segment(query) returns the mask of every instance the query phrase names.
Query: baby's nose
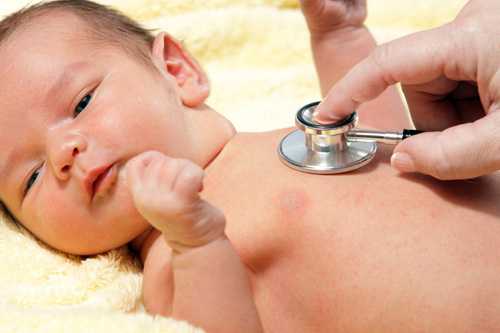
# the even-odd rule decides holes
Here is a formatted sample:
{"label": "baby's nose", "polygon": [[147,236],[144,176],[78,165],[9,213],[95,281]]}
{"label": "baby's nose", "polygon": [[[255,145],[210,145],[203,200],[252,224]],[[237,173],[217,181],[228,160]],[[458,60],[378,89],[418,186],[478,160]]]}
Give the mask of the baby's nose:
{"label": "baby's nose", "polygon": [[72,168],[76,157],[88,147],[86,141],[81,135],[75,134],[62,136],[61,135],[60,139],[55,141],[49,148],[49,155],[50,163],[56,177],[61,180],[67,180],[70,176],[71,168]]}

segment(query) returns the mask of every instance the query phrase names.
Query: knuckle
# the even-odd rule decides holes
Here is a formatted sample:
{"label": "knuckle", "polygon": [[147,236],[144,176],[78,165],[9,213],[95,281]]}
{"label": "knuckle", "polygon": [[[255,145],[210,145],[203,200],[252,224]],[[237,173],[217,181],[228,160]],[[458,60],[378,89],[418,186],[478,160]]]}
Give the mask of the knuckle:
{"label": "knuckle", "polygon": [[214,207],[214,218],[215,222],[219,228],[220,229],[224,230],[225,229],[226,221],[224,213],[221,210]]}
{"label": "knuckle", "polygon": [[495,115],[491,114],[492,117],[493,115],[494,120],[493,127],[495,128],[494,133],[490,142],[492,146],[492,154],[496,168],[500,170],[500,111],[495,111]]}
{"label": "knuckle", "polygon": [[[191,196],[198,193],[201,187],[202,179],[198,174],[190,173],[183,173],[178,179],[174,190],[180,198],[184,198],[186,200],[190,201],[192,200]],[[185,198],[186,194],[189,198]]]}
{"label": "knuckle", "polygon": [[188,160],[181,160],[180,163],[180,176],[186,181],[190,181],[198,179],[203,174],[203,170],[199,166]]}
{"label": "knuckle", "polygon": [[477,19],[477,17],[469,16],[460,16],[448,24],[461,33],[459,35],[466,35],[472,37],[477,37],[478,33],[485,30],[485,26],[483,21]]}
{"label": "knuckle", "polygon": [[162,156],[163,156],[160,152],[150,150],[152,151],[146,151],[135,156],[131,158],[132,159],[128,162],[132,165],[137,168],[142,167],[146,167],[150,165],[153,161],[157,160]]}
{"label": "knuckle", "polygon": [[439,160],[435,163],[431,163],[431,169],[430,174],[434,177],[440,180],[446,180],[451,179],[453,178],[452,173],[452,168],[450,164],[447,160]]}
{"label": "knuckle", "polygon": [[173,172],[171,173],[176,174],[178,173],[182,170],[180,162],[178,159],[170,159],[172,160],[164,161],[164,163],[166,171]]}
{"label": "knuckle", "polygon": [[491,172],[500,168],[500,135],[498,129],[500,125],[499,118],[492,114],[491,114],[474,122],[468,126],[468,131],[462,135],[468,135],[468,142],[469,140],[467,155],[469,157],[466,163],[471,172],[472,176],[477,176]]}
{"label": "knuckle", "polygon": [[181,159],[175,159],[176,163],[180,170],[183,170],[189,167],[192,162],[187,159],[179,158]]}
{"label": "knuckle", "polygon": [[145,202],[144,199],[141,203],[140,210],[144,216],[148,221],[152,223],[160,221],[168,221],[172,218],[179,215],[186,209],[186,205],[181,202],[175,195],[167,195],[162,197],[154,196]]}
{"label": "knuckle", "polygon": [[474,160],[476,161],[477,166],[481,173],[487,173],[496,170],[500,170],[500,135],[492,135],[491,138],[484,141],[476,147],[475,156]]}
{"label": "knuckle", "polygon": [[199,173],[195,172],[194,172],[191,170],[185,169],[183,173],[181,175],[180,180],[184,183],[188,183],[197,182],[200,178]]}
{"label": "knuckle", "polygon": [[164,155],[158,151],[154,150],[148,150],[141,154],[140,154],[143,158],[147,158],[156,159],[160,158]]}
{"label": "knuckle", "polygon": [[444,134],[442,132],[436,141],[435,151],[437,152],[433,155],[433,157],[429,162],[429,173],[434,177],[441,180],[453,179],[457,172],[456,167],[453,162],[453,159],[451,155],[450,151],[446,146],[446,140],[442,138]]}
{"label": "knuckle", "polygon": [[179,159],[174,159],[176,163],[176,165],[179,171],[182,171],[190,166],[192,163],[191,161],[186,159],[181,158]]}
{"label": "knuckle", "polygon": [[392,50],[393,47],[391,43],[385,43],[376,47],[371,53],[369,58],[371,63],[379,72],[381,77],[384,81],[386,85],[391,85],[395,83],[395,81],[390,73],[386,65],[391,56]]}

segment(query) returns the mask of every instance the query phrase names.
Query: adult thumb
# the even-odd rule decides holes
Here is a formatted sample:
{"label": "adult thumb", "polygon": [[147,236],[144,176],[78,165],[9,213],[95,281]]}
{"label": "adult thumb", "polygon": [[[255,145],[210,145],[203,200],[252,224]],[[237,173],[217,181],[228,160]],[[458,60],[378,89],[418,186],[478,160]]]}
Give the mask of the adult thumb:
{"label": "adult thumb", "polygon": [[430,175],[436,178],[444,180],[473,178],[500,170],[500,112],[496,111],[474,122],[451,127],[441,132],[426,132],[404,140],[395,149],[391,159],[391,165],[396,169],[402,172],[418,172]]}

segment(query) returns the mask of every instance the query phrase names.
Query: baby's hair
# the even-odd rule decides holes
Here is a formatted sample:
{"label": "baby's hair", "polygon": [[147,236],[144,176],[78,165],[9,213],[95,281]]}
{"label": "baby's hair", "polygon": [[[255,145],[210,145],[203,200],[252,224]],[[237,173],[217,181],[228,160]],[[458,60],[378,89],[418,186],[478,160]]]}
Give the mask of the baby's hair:
{"label": "baby's hair", "polygon": [[90,37],[99,42],[120,47],[125,51],[137,57],[148,65],[152,65],[149,48],[154,38],[150,30],[143,28],[136,22],[118,11],[107,6],[86,0],[57,0],[53,1],[43,1],[23,8],[9,15],[0,21],[0,43],[8,39],[17,29],[26,25],[36,18],[53,11],[66,11],[76,15],[86,23],[90,33]]}

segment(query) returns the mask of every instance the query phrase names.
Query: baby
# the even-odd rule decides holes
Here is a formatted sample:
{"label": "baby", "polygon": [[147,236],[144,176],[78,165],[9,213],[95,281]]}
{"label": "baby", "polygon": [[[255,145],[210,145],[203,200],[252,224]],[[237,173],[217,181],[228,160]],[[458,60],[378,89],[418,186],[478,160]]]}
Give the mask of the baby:
{"label": "baby", "polygon": [[[19,222],[47,244],[72,254],[96,254],[127,244],[139,254],[144,266],[144,302],[148,312],[185,319],[211,332],[475,332],[500,330],[500,205],[500,178],[498,174],[466,182],[439,182],[424,176],[400,176],[388,166],[390,152],[382,148],[374,162],[353,173],[327,176],[298,173],[279,162],[275,147],[290,128],[262,133],[236,133],[230,122],[204,104],[209,94],[208,80],[196,60],[172,37],[162,32],[154,37],[131,20],[103,6],[84,0],[62,0],[36,5],[0,21],[0,198]],[[323,92],[375,45],[363,23],[367,12],[363,1],[303,0],[302,9],[310,28],[312,49]],[[396,92],[392,90],[370,105],[371,112],[359,111],[366,126],[396,128],[409,126]]]}

